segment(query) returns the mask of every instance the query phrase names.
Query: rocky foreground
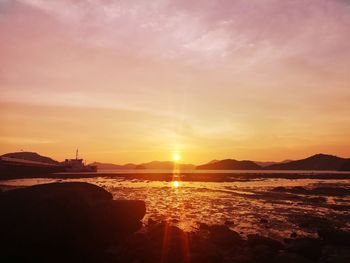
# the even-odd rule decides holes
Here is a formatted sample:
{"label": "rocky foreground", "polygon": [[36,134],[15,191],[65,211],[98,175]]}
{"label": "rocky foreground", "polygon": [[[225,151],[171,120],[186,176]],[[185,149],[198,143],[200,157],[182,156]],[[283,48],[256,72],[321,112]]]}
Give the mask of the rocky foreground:
{"label": "rocky foreground", "polygon": [[[254,262],[350,262],[350,233],[331,225],[319,225],[317,237],[299,237],[295,232],[283,240],[276,240],[256,234],[245,237],[229,228],[229,222],[225,225],[211,225],[201,224],[199,229],[194,232],[186,232],[166,222],[156,222],[151,220],[143,227],[141,221],[146,212],[145,203],[141,201],[113,200],[112,194],[99,187],[89,183],[53,183],[12,190],[0,193],[0,239],[1,244],[0,262],[120,262],[125,263],[150,262],[170,262],[174,263],[189,262],[199,263],[212,262],[239,262],[243,263]],[[280,192],[286,189],[275,189]]]}

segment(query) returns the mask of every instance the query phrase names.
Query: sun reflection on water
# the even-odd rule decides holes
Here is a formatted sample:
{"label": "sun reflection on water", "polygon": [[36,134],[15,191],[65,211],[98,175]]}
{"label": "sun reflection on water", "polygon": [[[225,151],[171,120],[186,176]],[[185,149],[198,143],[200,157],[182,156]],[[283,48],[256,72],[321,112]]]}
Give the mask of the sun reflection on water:
{"label": "sun reflection on water", "polygon": [[173,180],[172,185],[174,188],[178,188],[180,185],[179,181],[174,181]]}

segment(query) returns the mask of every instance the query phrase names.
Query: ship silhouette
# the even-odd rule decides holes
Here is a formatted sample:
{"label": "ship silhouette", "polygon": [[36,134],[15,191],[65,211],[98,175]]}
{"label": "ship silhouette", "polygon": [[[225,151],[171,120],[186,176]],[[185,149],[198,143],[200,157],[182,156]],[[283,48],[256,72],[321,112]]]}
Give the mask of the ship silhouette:
{"label": "ship silhouette", "polygon": [[65,159],[65,161],[63,163],[64,168],[65,172],[97,172],[97,166],[95,165],[85,165],[84,160],[78,157],[79,152],[78,148],[76,151],[76,155],[75,159]]}

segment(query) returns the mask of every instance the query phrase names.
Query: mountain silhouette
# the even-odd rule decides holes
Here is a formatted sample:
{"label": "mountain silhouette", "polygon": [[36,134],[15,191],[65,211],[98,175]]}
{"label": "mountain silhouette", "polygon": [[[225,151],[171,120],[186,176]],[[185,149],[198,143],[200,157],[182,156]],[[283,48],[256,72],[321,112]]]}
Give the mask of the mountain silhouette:
{"label": "mountain silhouette", "polygon": [[215,161],[217,162],[212,162],[202,165],[197,166],[196,169],[199,170],[259,170],[263,168],[255,163],[256,162],[246,160],[242,161],[238,161],[233,159],[224,159],[226,160]]}
{"label": "mountain silhouette", "polygon": [[39,153],[31,152],[14,152],[12,153],[8,153],[1,156],[4,157],[20,159],[30,161],[40,162],[44,163],[53,164],[59,164],[59,162],[52,159],[48,157],[37,154]]}
{"label": "mountain silhouette", "polygon": [[108,163],[94,162],[89,165],[94,165],[98,167],[99,170],[123,170],[142,169],[142,167],[139,167],[141,166],[136,164],[130,163],[122,165],[121,165],[110,163]]}
{"label": "mountain silhouette", "polygon": [[[157,169],[172,170],[174,167],[174,163],[170,161],[153,161],[145,163],[137,164],[130,163],[122,165],[107,163],[95,162],[90,165],[97,165],[98,169],[105,170],[114,170],[112,169],[119,170],[123,170],[144,169]],[[178,164],[178,168],[185,170],[190,170],[195,168],[195,165],[189,164]]]}
{"label": "mountain silhouette", "polygon": [[275,164],[286,163],[293,161],[291,160],[283,160],[285,161],[277,162],[272,162],[274,161],[268,162],[264,162],[254,161],[256,164],[262,167],[265,167],[270,166]]}
{"label": "mountain silhouette", "polygon": [[286,163],[274,164],[263,168],[269,170],[333,170],[337,170],[346,169],[350,170],[349,165],[346,164],[349,163],[349,159],[347,159],[331,155],[323,154],[317,154],[312,156],[305,159],[297,160]]}
{"label": "mountain silhouette", "polygon": [[[143,169],[162,169],[169,170],[174,168],[174,162],[168,161],[151,161],[153,162],[143,163],[139,165],[145,168]],[[183,164],[179,163],[177,166],[181,169],[186,170],[190,170],[195,169],[195,165],[189,164]]]}

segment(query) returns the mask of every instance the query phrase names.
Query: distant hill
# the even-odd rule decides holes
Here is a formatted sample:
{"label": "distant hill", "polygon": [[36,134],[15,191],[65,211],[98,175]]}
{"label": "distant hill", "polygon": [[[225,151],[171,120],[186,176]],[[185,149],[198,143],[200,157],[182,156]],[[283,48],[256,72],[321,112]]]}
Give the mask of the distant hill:
{"label": "distant hill", "polygon": [[52,164],[59,164],[59,162],[52,159],[51,158],[40,155],[38,153],[32,152],[15,152],[13,153],[9,153],[2,155],[4,157],[13,158],[31,161],[47,163]]}
{"label": "distant hill", "polygon": [[[112,169],[119,170],[142,169],[159,169],[170,170],[174,168],[174,163],[169,161],[154,161],[146,163],[138,164],[128,163],[130,164],[121,165],[109,163],[105,163],[95,162],[90,165],[97,165],[99,170],[114,170]],[[179,168],[184,170],[188,170],[195,169],[195,165],[189,164],[179,164]]]}
{"label": "distant hill", "polygon": [[[142,169],[160,169],[169,170],[174,168],[174,163],[170,161],[151,161],[153,162],[143,163],[138,166],[145,167]],[[190,170],[195,169],[196,166],[191,164],[178,164],[178,167],[181,169],[186,170]]]}
{"label": "distant hill", "polygon": [[197,166],[196,169],[199,170],[259,170],[263,168],[255,163],[256,162],[244,160],[245,161],[239,161],[232,159],[224,159],[226,160],[215,161],[217,162],[212,162],[202,165]]}
{"label": "distant hill", "polygon": [[97,166],[99,170],[125,170],[136,169],[140,169],[139,165],[130,163],[129,164],[121,165],[109,163],[108,163],[95,162],[90,164],[93,165]]}
{"label": "distant hill", "polygon": [[324,154],[317,154],[312,156],[305,159],[298,160],[285,163],[275,164],[263,168],[269,170],[329,170],[333,170],[349,169],[350,165],[346,165],[349,163],[349,159],[341,158],[336,156]]}
{"label": "distant hill", "polygon": [[285,160],[281,162],[262,162],[254,161],[256,164],[262,167],[265,167],[270,166],[276,164],[287,163],[293,161],[291,160]]}
{"label": "distant hill", "polygon": [[206,164],[209,164],[216,163],[217,162],[221,160],[219,160],[213,159],[215,160],[211,160],[211,161]]}

